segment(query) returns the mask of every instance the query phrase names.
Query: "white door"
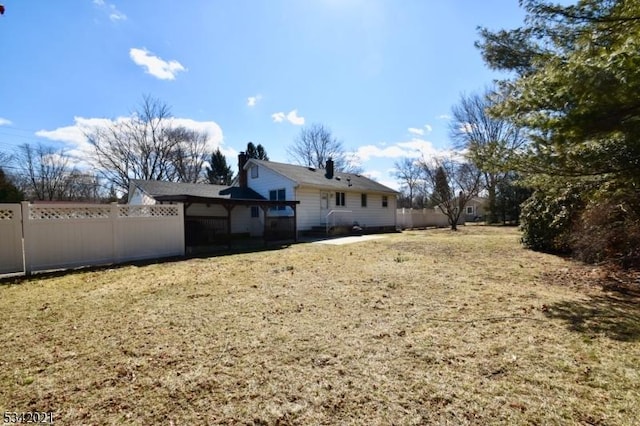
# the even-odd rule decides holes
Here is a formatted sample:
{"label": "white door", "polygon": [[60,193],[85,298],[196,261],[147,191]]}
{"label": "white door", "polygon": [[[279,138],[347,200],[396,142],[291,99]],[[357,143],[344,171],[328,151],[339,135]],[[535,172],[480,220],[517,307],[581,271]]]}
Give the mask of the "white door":
{"label": "white door", "polygon": [[327,219],[327,214],[329,213],[330,209],[330,196],[329,192],[320,192],[320,201],[321,205],[320,212],[320,219],[321,223],[325,224]]}

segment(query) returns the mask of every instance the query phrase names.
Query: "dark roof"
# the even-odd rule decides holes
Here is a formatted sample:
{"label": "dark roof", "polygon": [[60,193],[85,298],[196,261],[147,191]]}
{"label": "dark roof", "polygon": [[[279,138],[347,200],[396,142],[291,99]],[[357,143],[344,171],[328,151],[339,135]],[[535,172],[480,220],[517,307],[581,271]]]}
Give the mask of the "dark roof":
{"label": "dark roof", "polygon": [[396,194],[397,191],[359,174],[345,173],[336,171],[331,179],[325,177],[325,170],[296,165],[254,159],[250,159],[245,167],[248,168],[251,163],[268,168],[286,177],[302,186],[311,186],[335,190],[390,193]]}
{"label": "dark roof", "polygon": [[249,188],[243,188],[219,185],[169,182],[163,181],[135,180],[131,180],[131,184],[153,197],[182,196],[205,198],[235,199],[246,200],[263,200],[266,199],[256,192]]}

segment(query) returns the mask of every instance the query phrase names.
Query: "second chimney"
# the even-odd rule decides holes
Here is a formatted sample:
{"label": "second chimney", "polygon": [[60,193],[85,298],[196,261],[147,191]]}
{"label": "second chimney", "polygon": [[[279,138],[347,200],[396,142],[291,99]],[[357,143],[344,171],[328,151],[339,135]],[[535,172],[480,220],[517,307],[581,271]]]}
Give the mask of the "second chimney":
{"label": "second chimney", "polygon": [[328,179],[333,179],[334,173],[334,162],[331,157],[329,157],[326,162],[325,167],[325,177]]}
{"label": "second chimney", "polygon": [[244,171],[244,167],[247,161],[247,156],[245,152],[240,152],[238,156],[238,169],[239,183],[240,187],[245,188],[248,186],[247,173],[245,169]]}

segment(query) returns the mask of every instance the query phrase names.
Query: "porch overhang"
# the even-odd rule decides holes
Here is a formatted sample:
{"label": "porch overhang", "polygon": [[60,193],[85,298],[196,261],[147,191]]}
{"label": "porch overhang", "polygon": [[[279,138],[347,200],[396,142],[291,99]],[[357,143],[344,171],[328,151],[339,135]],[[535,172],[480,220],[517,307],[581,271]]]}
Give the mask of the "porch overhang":
{"label": "porch overhang", "polygon": [[[301,201],[281,201],[269,200],[262,198],[240,198],[208,197],[189,195],[162,195],[160,196],[154,196],[155,200],[161,203],[171,203],[178,202],[183,204],[184,209],[185,233],[187,232],[187,222],[191,216],[187,216],[187,208],[194,204],[219,205],[223,207],[226,211],[226,235],[231,237],[232,222],[232,217],[231,213],[234,208],[238,206],[246,206],[244,207],[257,206],[262,210],[265,219],[264,224],[263,239],[266,246],[269,231],[267,224],[267,218],[270,218],[269,213],[270,209],[276,209],[285,207],[289,207],[293,210],[292,223],[292,239],[297,242],[297,206]],[[185,250],[188,250],[188,238],[185,234]],[[231,240],[229,237],[228,242],[229,249],[231,247]]]}

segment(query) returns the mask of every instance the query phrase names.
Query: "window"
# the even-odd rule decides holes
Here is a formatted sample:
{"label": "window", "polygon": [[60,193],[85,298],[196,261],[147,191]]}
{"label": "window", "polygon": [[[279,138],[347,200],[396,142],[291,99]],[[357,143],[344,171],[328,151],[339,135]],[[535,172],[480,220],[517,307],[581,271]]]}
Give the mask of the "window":
{"label": "window", "polygon": [[382,207],[388,207],[388,196],[382,196]]}
{"label": "window", "polygon": [[260,213],[259,210],[260,210],[259,206],[251,206],[251,217],[254,218],[258,218],[260,217]]}
{"label": "window", "polygon": [[345,200],[345,193],[343,192],[336,192],[336,206],[344,206],[346,205]]}
{"label": "window", "polygon": [[258,178],[258,166],[254,165],[251,168],[251,178]]}
{"label": "window", "polygon": [[365,193],[361,194],[361,207],[367,207],[367,194],[363,194]]}
{"label": "window", "polygon": [[474,207],[472,206],[467,206],[466,209],[466,214],[469,215],[473,215],[474,213]]}
{"label": "window", "polygon": [[[270,201],[285,201],[286,199],[286,193],[285,189],[279,189],[277,190],[270,190],[269,193],[269,197]],[[279,206],[276,208],[272,207],[271,210],[284,210],[287,208],[284,206]]]}

